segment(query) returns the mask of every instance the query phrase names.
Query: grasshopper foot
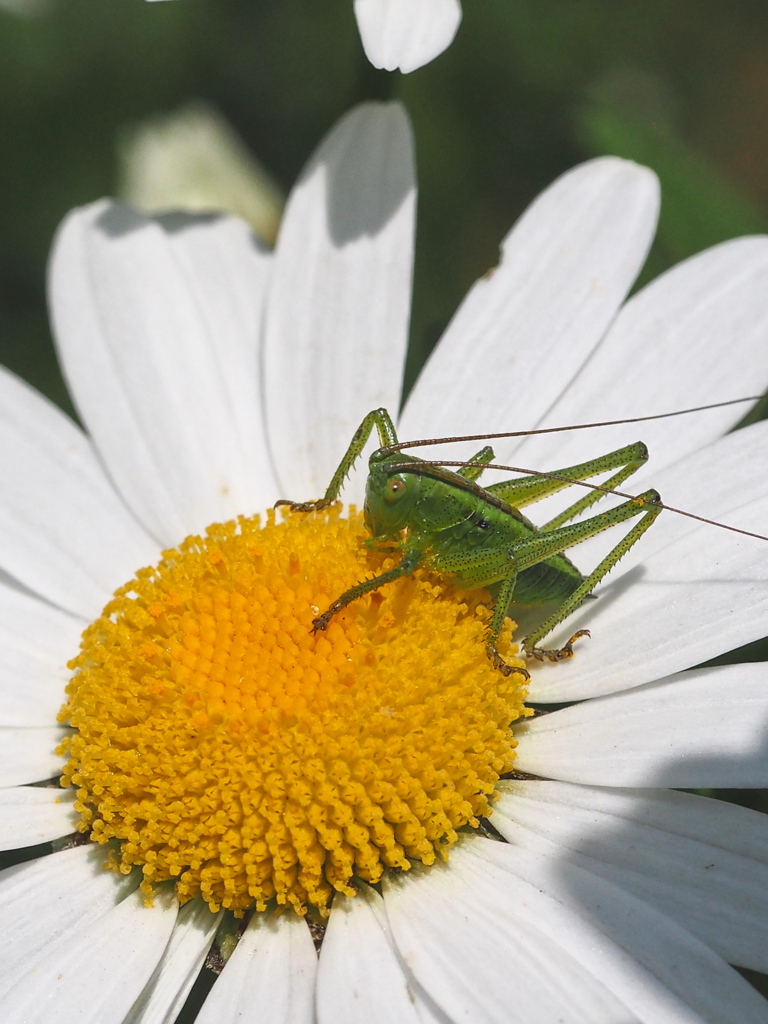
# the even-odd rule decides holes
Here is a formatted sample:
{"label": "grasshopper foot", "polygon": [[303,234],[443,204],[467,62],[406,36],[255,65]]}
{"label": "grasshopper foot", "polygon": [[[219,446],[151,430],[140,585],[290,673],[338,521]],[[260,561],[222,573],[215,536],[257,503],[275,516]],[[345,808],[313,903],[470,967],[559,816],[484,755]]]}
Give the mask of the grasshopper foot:
{"label": "grasshopper foot", "polygon": [[288,499],[280,499],[275,503],[274,508],[282,506],[286,506],[292,511],[306,513],[321,510],[329,506],[332,503],[326,499],[319,499],[314,501],[300,502],[295,502]]}
{"label": "grasshopper foot", "polygon": [[534,646],[529,649],[524,640],[523,645],[527,655],[534,658],[539,661],[549,660],[554,663],[572,658],[574,654],[573,645],[579,638],[591,636],[590,631],[585,629],[578,631],[570,637],[567,643],[561,649],[541,649]]}
{"label": "grasshopper foot", "polygon": [[311,633],[314,634],[321,631],[325,631],[333,616],[339,609],[333,605],[324,613],[314,619],[313,618]]}
{"label": "grasshopper foot", "polygon": [[530,673],[524,668],[519,668],[508,664],[502,657],[494,645],[488,643],[487,648],[487,653],[493,667],[499,671],[506,677],[514,673],[522,674],[526,680],[530,680]]}

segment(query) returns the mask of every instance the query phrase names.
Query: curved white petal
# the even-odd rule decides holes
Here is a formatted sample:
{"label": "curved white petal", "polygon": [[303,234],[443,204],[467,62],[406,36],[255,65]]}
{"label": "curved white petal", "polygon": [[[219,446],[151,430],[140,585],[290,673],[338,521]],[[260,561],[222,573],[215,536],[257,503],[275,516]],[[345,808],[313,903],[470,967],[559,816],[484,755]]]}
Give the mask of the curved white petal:
{"label": "curved white petal", "polygon": [[[731,240],[694,256],[658,278],[629,300],[598,348],[541,424],[555,426],[654,414],[762,393],[768,381],[768,237],[748,237]],[[652,456],[647,467],[632,480],[652,479],[657,470],[721,435],[741,419],[749,406],[737,405],[672,419],[524,438],[514,456],[522,466],[553,470],[583,461],[643,438]]]}
{"label": "curved white petal", "polygon": [[53,725],[64,699],[64,687],[70,675],[65,663],[78,652],[80,635],[85,623],[13,587],[0,583],[0,726],[38,726]]}
{"label": "curved white petal", "polygon": [[253,1013],[254,1007],[258,1007],[259,1024],[312,1024],[317,957],[306,921],[289,911],[278,919],[271,915],[255,914],[207,998],[196,1020],[197,1024],[219,1024],[223,1021],[249,1020]]}
{"label": "curved white petal", "polygon": [[0,994],[7,992],[18,980],[22,971],[39,962],[49,960],[51,951],[62,940],[81,931],[88,923],[100,919],[136,889],[140,880],[136,873],[126,877],[105,869],[105,851],[94,844],[88,844],[15,866],[0,873],[0,917],[3,921],[2,944],[3,973],[0,977]]}
{"label": "curved white petal", "polygon": [[11,850],[46,842],[75,832],[79,815],[71,808],[75,798],[75,791],[50,788],[15,787],[0,789],[0,850]]}
{"label": "curved white petal", "polygon": [[118,488],[143,524],[161,544],[175,544],[187,534],[202,531],[208,524],[258,509],[275,494],[259,424],[258,327],[266,278],[266,257],[244,226],[225,217],[149,218],[123,205],[102,201],[72,212],[60,226],[53,248],[50,270],[51,315],[64,372],[79,410]]}
{"label": "curved white petal", "polygon": [[760,787],[768,785],[768,690],[764,663],[751,663],[690,671],[631,690],[584,702],[526,722],[515,731],[518,738],[515,766],[524,772],[565,781],[607,786],[668,786],[678,788],[711,788]]}
{"label": "curved white petal", "polygon": [[[715,953],[671,919],[614,885],[559,858],[547,857],[500,843],[477,840],[458,851],[456,867],[483,908],[494,908],[497,918],[513,916],[531,930],[541,932],[577,961],[583,971],[598,979],[639,1018],[649,1024],[705,1024],[762,1021],[768,1012],[767,1002]],[[556,984],[556,967],[551,978]]]}
{"label": "curved white petal", "polygon": [[[588,602],[544,640],[544,646],[556,646],[578,629],[590,629],[592,639],[581,642],[571,662],[536,667],[530,697],[537,702],[573,700],[626,689],[690,667],[763,636],[768,612],[768,542],[688,521],[666,523],[673,513],[663,513],[619,571],[620,575],[596,589],[597,600]],[[713,483],[715,514],[732,526],[764,534],[768,513],[768,492],[762,479],[743,493],[725,494]],[[582,558],[578,549],[574,556],[581,567],[594,566],[602,552],[592,545]],[[705,456],[699,460],[699,487],[704,490],[707,477]],[[705,500],[697,507],[703,514],[709,511]],[[642,546],[647,538],[651,552],[646,556]],[[760,495],[750,501],[750,492]]]}
{"label": "curved white petal", "polygon": [[172,895],[155,896],[153,907],[146,907],[142,892],[135,892],[114,908],[95,920],[89,920],[54,944],[38,962],[25,964],[26,969],[13,987],[0,1000],[0,1018],[7,1024],[43,1024],[56,1018],[85,1024],[120,1024],[160,959],[168,942],[178,910],[178,904]]}
{"label": "curved white petal", "polygon": [[383,886],[386,913],[399,954],[426,992],[451,1020],[481,1024],[523,1024],[530,1021],[553,1022],[564,1020],[572,1024],[632,1024],[636,1019],[622,1002],[608,992],[595,971],[585,971],[576,958],[555,939],[514,911],[502,891],[497,902],[492,892],[494,880],[479,886],[464,849],[453,849],[448,865],[387,877]]}
{"label": "curved white petal", "polygon": [[380,895],[365,886],[354,899],[338,895],[334,899],[332,911],[321,949],[317,981],[316,1005],[319,1024],[402,1024],[421,1024],[421,1018],[415,1004],[414,983],[399,960],[378,918],[384,914]]}
{"label": "curved white petal", "polygon": [[202,900],[191,900],[180,909],[169,942],[151,978],[125,1018],[122,1024],[167,1024],[175,1019],[182,1008],[204,962],[210,948],[223,913],[213,914]]}
{"label": "curved white petal", "polygon": [[[413,252],[415,189],[412,136],[407,118],[400,104],[363,104],[345,116],[319,147],[291,193],[279,233],[266,321],[265,380],[270,445],[283,496],[297,500],[321,497],[363,417],[373,408],[386,405],[394,415],[398,406],[407,341]],[[354,488],[344,488],[344,500],[354,499]]]}
{"label": "curved white petal", "polygon": [[[658,182],[649,170],[616,158],[600,158],[577,167],[562,176],[535,200],[504,240],[500,264],[472,287],[422,372],[406,404],[400,431],[401,439],[534,428],[568,386],[611,323],[643,263],[654,232],[659,203]],[[495,447],[501,463],[515,445],[501,441]],[[441,448],[445,458],[462,458],[460,445]]]}
{"label": "curved white petal", "polygon": [[494,806],[493,824],[511,844],[571,861],[615,883],[674,919],[731,963],[761,971],[768,969],[768,816],[721,801],[673,791],[645,790],[615,790],[547,781],[512,781],[500,783],[501,797]]}
{"label": "curved white petal", "polygon": [[[763,1021],[767,1003],[724,961],[669,918],[611,884],[558,858],[549,858],[500,843],[474,839],[453,852],[447,869],[434,871],[413,881],[407,876],[387,884],[384,901],[395,939],[418,979],[447,994],[483,960],[472,944],[481,942],[484,959],[496,960],[493,984],[502,989],[508,988],[506,1014],[487,1015],[482,1006],[468,1009],[461,1019],[519,1021],[642,1021],[646,1024],[729,1024],[733,1021]],[[538,953],[537,973],[543,996],[540,1002],[530,984],[530,958]],[[573,1000],[558,1019],[554,999],[557,993],[570,993]],[[451,953],[457,932],[461,933],[467,964]],[[520,953],[509,940],[512,935],[520,944]],[[600,992],[607,994],[601,1006],[597,999]]]}
{"label": "curved white petal", "polygon": [[63,727],[20,728],[0,727],[0,787],[8,787],[43,781],[59,776],[63,766],[63,759],[56,753],[56,749],[70,730]]}
{"label": "curved white petal", "polygon": [[96,616],[118,585],[131,578],[135,571],[157,556],[157,546],[139,526],[114,492],[88,439],[61,411],[8,371],[0,367],[0,474],[4,483],[0,503],[0,566],[23,584],[63,608],[88,619]]}
{"label": "curved white petal", "polygon": [[444,51],[452,42],[460,24],[462,12],[459,0],[355,0],[354,8],[363,45],[368,58],[375,67],[392,71],[398,69],[405,74],[428,63]]}

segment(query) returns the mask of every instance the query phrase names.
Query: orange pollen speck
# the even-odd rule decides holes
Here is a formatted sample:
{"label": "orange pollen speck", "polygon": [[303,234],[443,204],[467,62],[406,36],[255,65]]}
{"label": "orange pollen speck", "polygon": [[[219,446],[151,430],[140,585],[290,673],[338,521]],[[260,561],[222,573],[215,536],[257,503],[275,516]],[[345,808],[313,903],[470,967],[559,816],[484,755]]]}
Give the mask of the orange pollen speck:
{"label": "orange pollen speck", "polygon": [[[337,507],[321,513],[245,518],[208,528],[205,538],[192,536],[118,591],[101,616],[84,633],[60,718],[77,730],[60,748],[67,760],[61,783],[76,786],[80,826],[97,842],[119,841],[113,864],[122,872],[141,866],[146,892],[157,882],[174,878],[181,903],[200,895],[213,910],[289,904],[301,913],[311,904],[325,913],[333,891],[354,895],[354,878],[376,883],[386,868],[407,870],[413,861],[430,864],[457,840],[457,830],[489,814],[499,775],[511,769],[515,752],[509,724],[525,713],[523,675],[504,676],[490,666],[483,645],[489,598],[484,592],[462,593],[420,572],[352,603],[320,633],[311,633],[312,619],[350,586],[382,569],[382,556],[365,548],[361,517],[342,518]],[[510,623],[502,639],[505,656],[510,656]]]}

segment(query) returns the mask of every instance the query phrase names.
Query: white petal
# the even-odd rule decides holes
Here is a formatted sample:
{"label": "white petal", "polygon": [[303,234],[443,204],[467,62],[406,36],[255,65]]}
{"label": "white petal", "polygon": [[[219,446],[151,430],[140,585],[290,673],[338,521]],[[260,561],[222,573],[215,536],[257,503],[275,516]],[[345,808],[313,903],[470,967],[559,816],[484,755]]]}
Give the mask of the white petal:
{"label": "white petal", "polygon": [[[265,377],[270,444],[284,496],[295,500],[321,497],[363,417],[373,408],[386,405],[394,415],[398,407],[407,340],[412,266],[415,195],[412,136],[407,117],[399,104],[363,104],[344,117],[314,154],[288,201],[277,244],[266,326]],[[344,489],[344,500],[354,500],[354,488]]]}
{"label": "white petal", "polygon": [[135,892],[112,910],[68,934],[50,948],[44,958],[28,967],[16,984],[0,1001],[0,1016],[6,1024],[43,1024],[54,1019],[76,1021],[80,1024],[120,1024],[160,959],[168,942],[179,906],[173,897],[156,896],[152,908],[145,906],[143,893]]}
{"label": "white petal", "polygon": [[173,932],[164,953],[151,978],[125,1018],[123,1024],[167,1024],[174,1021],[182,1008],[203,964],[214,938],[223,913],[213,914],[202,900],[191,900],[180,909]]}
{"label": "white petal", "polygon": [[15,866],[0,873],[0,916],[3,922],[2,943],[3,972],[0,978],[0,993],[4,993],[17,982],[21,972],[30,965],[44,960],[60,940],[77,932],[88,922],[99,919],[136,889],[140,880],[137,874],[126,877],[104,869],[106,852],[91,843]]}
{"label": "white petal", "polygon": [[610,880],[674,919],[731,963],[761,971],[768,969],[768,816],[728,803],[674,791],[614,790],[544,781],[517,781],[500,783],[501,797],[494,806],[493,824],[511,844],[565,859]]}
{"label": "white petal", "polygon": [[202,317],[211,336],[214,352],[231,407],[238,450],[244,453],[250,483],[258,489],[257,508],[272,502],[275,491],[264,432],[264,412],[261,400],[259,340],[272,261],[271,253],[264,251],[247,224],[234,216],[167,214],[155,218],[165,229],[167,244],[193,289]]}
{"label": "white petal", "polygon": [[303,919],[289,911],[279,918],[266,914],[255,914],[207,998],[196,1020],[197,1024],[233,1024],[253,1019],[254,1007],[258,1007],[259,1024],[311,1024],[314,1017],[313,1008],[317,958],[309,930]]}
{"label": "white petal", "polygon": [[396,69],[408,73],[428,63],[445,50],[453,40],[461,20],[461,6],[458,0],[355,0],[354,7],[363,44],[367,57],[375,67],[392,71]]}
{"label": "white petal", "polygon": [[[614,158],[600,158],[570,170],[538,197],[504,240],[500,265],[473,286],[420,376],[408,400],[400,433],[402,439],[534,428],[569,385],[613,319],[644,260],[653,235],[658,209],[658,182],[648,169]],[[495,449],[501,463],[514,445],[499,441]],[[446,458],[462,458],[460,446],[442,449]]]}
{"label": "white petal", "polygon": [[751,663],[691,671],[624,692],[584,702],[529,721],[519,727],[515,767],[532,774],[568,781],[605,786],[668,786],[678,788],[710,788],[759,787],[768,785],[768,694],[763,663]]}
{"label": "white petal", "polygon": [[50,788],[15,787],[0,790],[0,850],[10,850],[43,843],[75,832],[79,815],[71,808],[75,798],[75,791]]}
{"label": "white petal", "polygon": [[559,858],[549,858],[500,843],[476,841],[459,851],[459,869],[484,906],[497,907],[497,915],[513,915],[532,930],[539,930],[578,962],[583,971],[598,979],[646,1024],[682,1024],[688,1022],[719,1024],[765,1020],[768,1006],[761,996],[717,955],[669,918],[610,883]]}
{"label": "white petal", "polygon": [[[561,399],[548,412],[542,425],[561,425],[655,414],[761,393],[768,382],[768,346],[764,345],[768,324],[768,237],[734,239],[695,256],[658,278],[629,300],[600,346]],[[635,479],[650,478],[662,467],[723,434],[742,418],[749,407],[739,405],[667,420],[526,438],[515,453],[516,464],[537,469],[556,469],[595,457],[642,438],[648,444],[651,455],[649,466]]]}
{"label": "white petal", "polygon": [[7,787],[42,781],[60,776],[64,760],[55,752],[64,737],[72,731],[61,727],[39,728],[12,728],[0,727],[0,787]]}
{"label": "white petal", "polygon": [[558,942],[514,912],[502,893],[497,902],[467,869],[463,850],[452,850],[449,865],[423,871],[414,869],[406,875],[388,876],[383,887],[386,912],[399,953],[425,991],[452,1020],[478,1024],[521,1024],[532,1021],[550,1024],[562,1020],[572,1024],[631,1024],[635,1019],[621,1003]]}
{"label": "white petal", "polygon": [[3,480],[3,496],[0,505],[0,565],[22,583],[54,603],[89,620],[99,612],[117,586],[131,578],[135,570],[157,557],[157,548],[122,504],[108,481],[90,442],[62,412],[9,372],[0,367],[0,474]]}
{"label": "white petal", "polygon": [[167,219],[146,217],[127,207],[103,201],[70,213],[59,229],[52,253],[50,276],[52,319],[65,374],[77,405],[116,484],[137,516],[162,544],[172,544],[214,522],[259,509],[274,493],[256,414],[243,409],[259,410],[257,330],[265,280],[264,257],[247,231],[227,218],[190,218],[179,228]]}
{"label": "white petal", "polygon": [[[628,688],[692,666],[763,636],[768,608],[768,543],[712,527],[680,522],[669,523],[672,513],[664,513],[621,567],[621,575],[597,589],[598,600],[588,602],[545,640],[544,646],[556,646],[579,628],[589,628],[592,639],[582,642],[571,662],[537,667],[530,695],[537,702],[572,700]],[[756,483],[743,494],[736,491],[729,496],[713,483],[713,513],[732,526],[764,534],[768,505],[768,489],[756,473]],[[600,554],[592,545],[578,564],[584,567],[596,564]],[[699,487],[704,488],[707,475],[705,454],[699,461]],[[741,505],[749,491],[766,493]],[[709,511],[706,501],[696,509],[705,514]],[[646,556],[643,545],[648,538],[650,553]]]}
{"label": "white petal", "polygon": [[80,635],[86,623],[16,589],[0,583],[0,726],[38,726],[53,725],[64,699],[64,687],[71,673],[66,669],[66,662],[77,653]]}
{"label": "white petal", "polygon": [[377,917],[374,906],[381,903],[381,896],[366,887],[354,899],[336,895],[321,950],[317,982],[317,1011],[319,1024],[406,1024],[420,1024],[421,1018],[416,1008],[412,980],[407,975]]}

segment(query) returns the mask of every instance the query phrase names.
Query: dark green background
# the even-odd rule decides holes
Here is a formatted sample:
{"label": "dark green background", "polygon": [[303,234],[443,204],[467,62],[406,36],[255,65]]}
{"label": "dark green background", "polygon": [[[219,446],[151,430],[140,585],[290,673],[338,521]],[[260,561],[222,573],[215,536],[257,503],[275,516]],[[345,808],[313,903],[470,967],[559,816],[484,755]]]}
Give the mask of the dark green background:
{"label": "dark green background", "polygon": [[[70,410],[53,355],[45,311],[44,264],[53,231],[67,209],[116,190],[116,139],[125,126],[199,98],[216,104],[286,191],[321,136],[346,109],[363,98],[400,98],[415,124],[420,192],[414,311],[409,372],[411,379],[471,282],[495,262],[499,240],[532,197],[561,172],[586,157],[610,152],[648,162],[661,176],[664,198],[659,235],[644,275],[645,280],[688,254],[733,235],[765,230],[768,218],[768,4],[761,0],[464,0],[464,20],[454,45],[433,64],[407,77],[373,71],[362,55],[349,0],[182,0],[153,4],[141,0],[51,0],[38,16],[26,18],[0,13],[0,360]],[[729,798],[767,810],[764,793],[728,793]],[[746,656],[766,658],[766,645],[752,645]]]}
{"label": "dark green background", "polygon": [[123,127],[196,98],[217,104],[286,190],[326,129],[356,101],[374,97],[398,97],[406,104],[415,126],[421,187],[411,372],[420,364],[470,283],[496,261],[498,241],[531,198],[560,172],[590,155],[609,151],[648,162],[663,177],[664,203],[659,238],[645,275],[651,276],[682,257],[722,238],[763,229],[768,221],[768,11],[763,0],[655,0],[465,0],[465,17],[454,45],[433,64],[407,77],[374,71],[363,58],[349,0],[58,0],[50,0],[43,13],[26,19],[0,14],[0,358],[64,405],[66,400],[52,360],[44,309],[44,266],[52,232],[68,208],[116,190],[116,138]]}

